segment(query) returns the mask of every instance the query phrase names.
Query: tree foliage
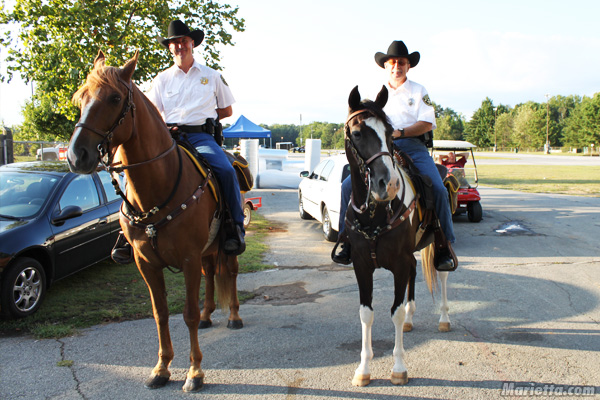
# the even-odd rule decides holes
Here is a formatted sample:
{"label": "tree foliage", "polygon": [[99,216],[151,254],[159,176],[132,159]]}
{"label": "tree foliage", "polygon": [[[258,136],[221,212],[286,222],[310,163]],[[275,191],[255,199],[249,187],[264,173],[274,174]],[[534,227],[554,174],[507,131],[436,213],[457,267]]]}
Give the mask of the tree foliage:
{"label": "tree foliage", "polygon": [[494,145],[494,131],[495,115],[493,101],[488,97],[486,97],[481,106],[473,115],[470,121],[466,124],[465,131],[465,139],[480,147],[489,147]]}
{"label": "tree foliage", "polygon": [[580,148],[589,146],[593,143],[596,147],[600,146],[600,93],[596,93],[592,98],[586,96],[579,102],[565,121],[565,135],[564,140],[566,145]]}
{"label": "tree foliage", "polygon": [[435,110],[436,122],[437,127],[434,134],[435,139],[446,140],[463,140],[465,120],[463,116],[457,113],[451,108],[445,108],[435,103],[433,105]]}
{"label": "tree foliage", "polygon": [[[229,28],[239,32],[244,30],[244,20],[237,16],[238,8],[221,4],[214,0],[163,1],[149,0],[126,0],[118,2],[107,0],[17,0],[12,11],[0,10],[0,21],[4,32],[0,42],[8,51],[6,59],[6,73],[0,77],[3,81],[10,80],[14,74],[19,74],[26,82],[35,81],[35,89],[33,109],[43,114],[50,110],[66,118],[73,125],[78,117],[78,111],[71,103],[71,96],[84,81],[99,50],[103,51],[109,65],[121,65],[139,49],[141,53],[134,77],[136,83],[145,82],[171,64],[170,54],[156,40],[157,36],[166,36],[169,21],[181,18],[191,29],[200,28],[205,32],[205,39],[200,47],[204,52],[204,58],[208,66],[219,69],[220,54],[219,47],[233,44]],[[64,136],[62,120],[58,125],[47,127]],[[40,132],[43,128],[30,121],[32,126]]]}

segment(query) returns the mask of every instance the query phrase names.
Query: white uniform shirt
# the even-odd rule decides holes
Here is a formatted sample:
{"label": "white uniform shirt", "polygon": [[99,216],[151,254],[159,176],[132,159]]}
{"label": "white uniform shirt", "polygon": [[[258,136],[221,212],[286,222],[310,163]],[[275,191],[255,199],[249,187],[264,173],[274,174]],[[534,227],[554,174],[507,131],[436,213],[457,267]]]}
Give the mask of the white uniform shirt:
{"label": "white uniform shirt", "polygon": [[231,106],[235,101],[230,89],[218,71],[195,62],[187,73],[183,72],[176,64],[161,72],[153,79],[151,88],[146,95],[157,108],[166,123],[174,123],[182,125],[203,125],[207,118],[217,118],[217,108],[222,109]]}
{"label": "white uniform shirt", "polygon": [[386,85],[388,92],[388,101],[384,109],[394,129],[402,129],[410,126],[418,121],[422,121],[432,123],[432,129],[436,129],[435,113],[434,109],[431,105],[425,104],[430,102],[427,91],[423,86],[407,79],[398,89],[392,89],[387,82]]}

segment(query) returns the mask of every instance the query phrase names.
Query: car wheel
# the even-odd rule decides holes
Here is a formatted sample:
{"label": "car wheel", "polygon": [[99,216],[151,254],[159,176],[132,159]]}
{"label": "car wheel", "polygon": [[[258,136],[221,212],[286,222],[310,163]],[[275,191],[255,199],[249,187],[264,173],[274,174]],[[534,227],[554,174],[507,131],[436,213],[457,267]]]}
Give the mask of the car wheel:
{"label": "car wheel", "polygon": [[45,295],[46,287],[46,278],[44,270],[39,262],[34,259],[24,257],[16,260],[7,270],[2,281],[2,288],[1,297],[3,314],[7,312],[16,317],[23,317],[28,316],[34,313],[38,310]]}
{"label": "car wheel", "polygon": [[308,220],[313,219],[313,217],[304,210],[303,205],[303,200],[302,195],[303,194],[299,193],[299,214],[301,219]]}
{"label": "car wheel", "polygon": [[482,207],[479,201],[475,201],[477,202],[472,202],[467,204],[467,215],[470,222],[480,222],[482,219]]}
{"label": "car wheel", "polygon": [[249,225],[251,221],[251,214],[252,208],[249,204],[245,203],[243,207],[243,214],[244,218],[243,222],[244,228],[247,228]]}
{"label": "car wheel", "polygon": [[325,239],[331,242],[333,242],[337,241],[337,237],[338,235],[337,231],[333,229],[327,207],[325,206],[324,205],[323,212],[323,222],[322,226],[323,228],[323,232]]}

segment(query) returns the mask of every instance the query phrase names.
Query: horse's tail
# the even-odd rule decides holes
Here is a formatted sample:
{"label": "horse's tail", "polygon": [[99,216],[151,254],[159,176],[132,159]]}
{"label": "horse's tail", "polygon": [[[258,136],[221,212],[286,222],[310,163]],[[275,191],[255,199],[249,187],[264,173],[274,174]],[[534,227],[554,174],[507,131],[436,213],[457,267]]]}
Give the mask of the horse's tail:
{"label": "horse's tail", "polygon": [[235,269],[235,273],[233,273],[230,263],[237,262],[236,257],[232,256],[226,256],[220,249],[217,257],[218,261],[215,276],[215,286],[217,298],[217,302],[224,314],[228,311],[232,297],[231,291],[234,290],[234,284],[237,274],[237,268]]}
{"label": "horse's tail", "polygon": [[421,262],[423,275],[430,293],[438,290],[438,286],[437,271],[434,266],[434,242],[433,242],[421,250]]}

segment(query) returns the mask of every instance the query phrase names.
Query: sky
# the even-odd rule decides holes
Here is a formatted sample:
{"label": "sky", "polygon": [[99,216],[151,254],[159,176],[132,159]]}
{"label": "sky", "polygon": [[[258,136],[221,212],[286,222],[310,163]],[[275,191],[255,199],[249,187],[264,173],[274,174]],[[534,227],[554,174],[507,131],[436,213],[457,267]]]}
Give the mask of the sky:
{"label": "sky", "polygon": [[[488,96],[494,103],[512,106],[529,101],[546,102],[546,96],[567,95],[590,96],[600,91],[600,27],[597,20],[600,13],[600,2],[596,0],[505,0],[501,2],[484,0],[424,1],[388,0],[302,0],[295,2],[276,0],[229,0],[228,4],[240,6],[239,16],[245,19],[246,31],[232,32],[235,46],[221,48],[223,73],[236,99],[232,116],[222,122],[233,124],[241,114],[258,124],[307,124],[314,121],[344,123],[347,113],[347,97],[356,84],[363,97],[374,98],[388,77],[374,61],[375,52],[385,52],[393,40],[403,40],[410,52],[419,51],[422,59],[408,74],[408,78],[425,86],[431,99],[440,106],[452,109],[469,119]],[[22,123],[20,108],[31,95],[31,88],[16,79],[12,84],[0,84],[0,120],[8,125]],[[197,58],[201,60],[201,45]]]}

